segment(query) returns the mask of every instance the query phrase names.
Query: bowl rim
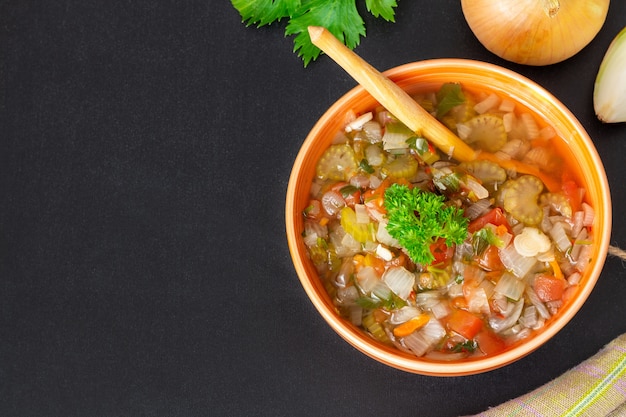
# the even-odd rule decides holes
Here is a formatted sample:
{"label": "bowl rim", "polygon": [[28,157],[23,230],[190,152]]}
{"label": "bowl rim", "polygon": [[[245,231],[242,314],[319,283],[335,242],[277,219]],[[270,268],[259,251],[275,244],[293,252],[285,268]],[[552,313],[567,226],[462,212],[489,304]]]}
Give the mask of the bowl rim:
{"label": "bowl rim", "polygon": [[[533,102],[540,98],[573,128],[571,140],[584,145],[578,150],[587,154],[586,162],[591,162],[593,180],[598,187],[599,204],[603,210],[596,210],[596,216],[602,220],[598,223],[604,227],[600,240],[595,242],[596,259],[586,281],[579,290],[575,299],[571,300],[551,323],[529,339],[498,354],[475,359],[453,362],[434,361],[405,354],[395,348],[388,348],[374,341],[363,332],[340,317],[319,292],[321,282],[314,284],[306,275],[307,266],[298,251],[298,235],[293,224],[300,212],[296,206],[297,185],[303,164],[316,138],[328,123],[350,101],[370,95],[359,85],[355,86],[332,104],[317,121],[305,139],[294,162],[287,189],[285,211],[286,230],[289,249],[299,280],[313,305],[331,328],[356,349],[376,360],[397,369],[417,374],[437,376],[460,376],[481,373],[496,369],[516,361],[535,351],[566,326],[580,309],[589,296],[601,274],[608,251],[612,221],[612,212],[610,190],[604,166],[593,142],[584,128],[573,114],[563,103],[541,86],[523,75],[503,67],[482,61],[456,58],[439,58],[404,64],[384,71],[385,75],[400,85],[402,78],[410,74],[429,74],[436,70],[440,77],[468,72],[477,73],[479,78],[496,75],[506,79],[518,88],[526,89]],[[534,104],[529,107],[534,111]]]}

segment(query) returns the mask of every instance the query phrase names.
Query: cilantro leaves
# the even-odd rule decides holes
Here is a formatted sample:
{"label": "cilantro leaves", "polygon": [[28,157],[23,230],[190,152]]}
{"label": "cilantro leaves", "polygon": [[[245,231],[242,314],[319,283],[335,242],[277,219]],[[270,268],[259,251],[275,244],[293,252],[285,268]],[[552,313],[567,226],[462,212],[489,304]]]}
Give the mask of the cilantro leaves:
{"label": "cilantro leaves", "polygon": [[[286,36],[295,35],[294,42],[294,51],[303,59],[305,67],[319,56],[321,51],[311,43],[308,33],[308,26],[321,26],[325,27],[347,46],[352,50],[359,44],[361,36],[366,36],[365,24],[357,9],[356,0],[230,0],[241,16],[243,21],[247,26],[254,25],[258,27],[271,24],[285,18],[289,19],[285,32]],[[387,21],[394,22],[397,0],[365,0],[367,10],[376,18],[380,17]]]}
{"label": "cilantro leaves", "polygon": [[441,117],[448,113],[451,109],[465,102],[465,97],[461,89],[461,85],[458,83],[445,83],[437,93],[437,99],[438,103],[437,110],[437,117]]}

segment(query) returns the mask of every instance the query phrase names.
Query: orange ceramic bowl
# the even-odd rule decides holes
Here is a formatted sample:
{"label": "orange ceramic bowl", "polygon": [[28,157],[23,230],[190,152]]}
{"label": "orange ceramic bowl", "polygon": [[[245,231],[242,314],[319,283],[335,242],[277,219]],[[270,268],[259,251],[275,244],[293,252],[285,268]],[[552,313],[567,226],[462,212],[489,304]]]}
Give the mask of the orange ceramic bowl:
{"label": "orange ceramic bowl", "polygon": [[313,304],[332,329],[355,348],[366,355],[392,367],[414,373],[437,376],[455,376],[475,374],[495,369],[516,361],[534,351],[551,338],[570,321],[587,299],[600,275],[606,258],[610,237],[612,220],[610,192],[604,168],[591,139],[572,113],[552,95],[535,83],[516,73],[488,63],[456,59],[438,59],[408,64],[389,70],[384,74],[410,93],[428,90],[445,82],[461,82],[465,87],[492,91],[509,97],[538,116],[540,120],[552,126],[563,140],[560,151],[578,163],[578,178],[587,190],[585,200],[596,210],[595,222],[592,228],[594,245],[592,261],[581,280],[578,291],[543,328],[530,337],[499,354],[453,362],[439,361],[416,357],[378,342],[337,314],[332,302],[307,255],[307,251],[302,239],[303,225],[302,211],[309,204],[309,189],[315,174],[316,163],[335,135],[344,125],[346,113],[350,110],[361,112],[369,111],[378,104],[362,87],[357,86],[342,97],[327,110],[315,125],[304,142],[295,161],[288,185],[286,200],[286,228],[288,243],[295,268],[301,283]]}

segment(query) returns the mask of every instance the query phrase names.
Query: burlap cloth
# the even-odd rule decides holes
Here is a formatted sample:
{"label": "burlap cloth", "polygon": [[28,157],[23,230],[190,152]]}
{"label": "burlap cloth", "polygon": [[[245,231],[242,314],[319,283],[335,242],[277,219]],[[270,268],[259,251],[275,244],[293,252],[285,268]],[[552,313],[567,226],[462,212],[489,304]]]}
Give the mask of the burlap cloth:
{"label": "burlap cloth", "polygon": [[612,417],[626,416],[626,333],[615,339],[590,358],[553,380],[531,392],[475,415],[480,417],[527,416],[545,417],[566,416]]}

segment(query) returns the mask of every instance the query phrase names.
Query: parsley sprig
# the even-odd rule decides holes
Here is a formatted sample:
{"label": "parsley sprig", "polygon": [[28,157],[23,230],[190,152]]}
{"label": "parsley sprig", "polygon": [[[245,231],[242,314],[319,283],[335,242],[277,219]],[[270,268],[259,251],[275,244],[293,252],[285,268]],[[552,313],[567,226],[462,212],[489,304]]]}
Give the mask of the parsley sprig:
{"label": "parsley sprig", "polygon": [[[303,59],[305,67],[319,56],[321,51],[311,43],[308,33],[308,26],[321,26],[325,27],[348,47],[353,50],[360,42],[360,38],[366,34],[364,21],[360,15],[356,5],[356,0],[230,0],[241,16],[243,21],[247,26],[254,25],[258,27],[271,24],[285,18],[289,19],[285,32],[286,36],[295,35],[294,42],[294,51]],[[397,5],[397,0],[365,0],[366,9],[374,16],[391,22],[395,22],[395,13],[394,9]]]}
{"label": "parsley sprig", "polygon": [[431,245],[441,238],[445,239],[446,245],[461,244],[467,236],[468,219],[463,216],[463,211],[455,207],[446,205],[444,197],[436,194],[423,191],[418,188],[411,189],[405,185],[393,184],[385,191],[384,202],[387,213],[387,230],[391,236],[398,240],[413,261],[422,264],[429,264],[435,259],[430,249]]}

